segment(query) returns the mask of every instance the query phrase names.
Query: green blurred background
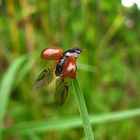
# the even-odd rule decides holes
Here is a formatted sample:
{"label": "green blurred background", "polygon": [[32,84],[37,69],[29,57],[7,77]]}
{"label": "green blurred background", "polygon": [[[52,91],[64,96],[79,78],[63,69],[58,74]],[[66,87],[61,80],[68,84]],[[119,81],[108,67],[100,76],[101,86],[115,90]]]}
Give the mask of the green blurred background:
{"label": "green blurred background", "polygon": [[[50,98],[45,91],[36,93],[33,90],[34,82],[40,72],[53,63],[40,60],[40,53],[43,48],[54,45],[62,48],[66,50],[75,46],[87,49],[80,56],[77,63],[78,67],[77,75],[81,88],[83,92],[87,107],[90,115],[100,115],[113,112],[139,108],[140,106],[140,23],[140,11],[137,5],[135,4],[131,7],[127,8],[123,6],[121,0],[73,0],[69,1],[63,0],[1,0],[0,5],[0,83],[4,83],[5,78],[5,89],[9,88],[8,97],[0,98],[0,105],[2,106],[5,98],[5,107],[3,111],[1,111],[4,115],[3,123],[5,127],[12,126],[24,122],[43,120],[47,121],[55,119],[79,116],[78,106],[73,93],[74,89],[72,84],[72,80],[69,81],[69,94],[66,103],[61,108],[51,105]],[[96,139],[101,140],[136,140],[140,139],[140,121],[139,117],[129,119],[125,119],[120,121],[114,121],[93,125],[94,134]],[[65,130],[54,130],[47,132],[33,132],[25,134],[11,134],[5,133],[2,139],[7,140],[58,140],[76,140],[85,139],[85,135],[82,126]],[[13,78],[9,83],[8,79],[11,76],[4,78],[7,74],[7,70],[12,71],[10,66],[18,59],[25,59],[24,61],[14,75],[12,73]]]}

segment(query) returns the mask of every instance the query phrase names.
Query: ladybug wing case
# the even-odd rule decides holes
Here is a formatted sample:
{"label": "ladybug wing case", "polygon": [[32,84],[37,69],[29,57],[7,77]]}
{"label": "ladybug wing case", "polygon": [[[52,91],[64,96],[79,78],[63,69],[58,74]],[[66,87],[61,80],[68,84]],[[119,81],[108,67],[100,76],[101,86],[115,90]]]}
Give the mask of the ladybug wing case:
{"label": "ladybug wing case", "polygon": [[58,60],[62,58],[63,57],[63,53],[61,48],[56,47],[52,47],[50,48],[45,48],[41,53],[41,58],[45,60]]}
{"label": "ladybug wing case", "polygon": [[75,78],[76,76],[76,68],[77,70],[76,63],[76,58],[73,56],[69,56],[71,57],[68,57],[63,66],[63,68],[62,77]]}

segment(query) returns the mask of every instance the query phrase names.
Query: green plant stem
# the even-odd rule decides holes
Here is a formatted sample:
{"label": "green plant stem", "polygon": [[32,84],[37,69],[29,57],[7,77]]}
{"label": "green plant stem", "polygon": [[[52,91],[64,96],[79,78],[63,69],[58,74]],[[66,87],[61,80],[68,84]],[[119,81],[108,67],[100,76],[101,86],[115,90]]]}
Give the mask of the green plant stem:
{"label": "green plant stem", "polygon": [[83,94],[79,85],[77,78],[73,79],[73,82],[75,90],[75,94],[78,104],[81,117],[85,133],[88,140],[94,140],[94,137],[92,129],[89,118],[88,113],[84,99]]}

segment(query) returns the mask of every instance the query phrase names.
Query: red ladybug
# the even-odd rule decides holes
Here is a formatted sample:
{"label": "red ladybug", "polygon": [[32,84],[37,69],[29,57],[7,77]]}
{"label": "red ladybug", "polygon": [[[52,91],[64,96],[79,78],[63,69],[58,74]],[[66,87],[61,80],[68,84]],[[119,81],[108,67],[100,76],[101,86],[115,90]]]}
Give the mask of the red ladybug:
{"label": "red ladybug", "polygon": [[51,47],[49,48],[45,48],[41,53],[41,58],[45,60],[52,60],[56,61],[55,74],[54,76],[54,72],[52,68],[48,68],[42,71],[35,82],[35,89],[37,89],[43,86],[48,86],[54,79],[55,77],[55,85],[54,100],[56,105],[61,106],[65,102],[68,92],[68,83],[67,78],[75,78],[76,76],[76,72],[77,68],[76,64],[76,60],[81,52],[82,52],[82,49],[78,48],[69,49],[69,50],[63,52],[61,48],[55,47]]}
{"label": "red ladybug", "polygon": [[82,49],[78,48],[74,48],[66,51],[64,52],[63,53],[61,48],[53,47],[51,48],[46,48],[42,51],[41,56],[42,59],[47,60],[57,60],[57,62],[55,72],[56,76],[67,77],[71,78],[75,78],[76,74],[76,60],[81,52],[82,52]]}

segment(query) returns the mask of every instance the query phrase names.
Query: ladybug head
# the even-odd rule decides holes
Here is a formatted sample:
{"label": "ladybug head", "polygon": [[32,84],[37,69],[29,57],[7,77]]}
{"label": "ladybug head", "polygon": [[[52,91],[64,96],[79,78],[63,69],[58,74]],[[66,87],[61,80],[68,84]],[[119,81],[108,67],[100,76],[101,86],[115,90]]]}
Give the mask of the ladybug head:
{"label": "ladybug head", "polygon": [[74,51],[79,54],[84,50],[79,48],[74,48]]}
{"label": "ladybug head", "polygon": [[79,54],[84,50],[79,48],[78,48],[75,48],[68,50],[64,52],[64,56],[66,57],[75,56],[73,57],[78,58]]}

